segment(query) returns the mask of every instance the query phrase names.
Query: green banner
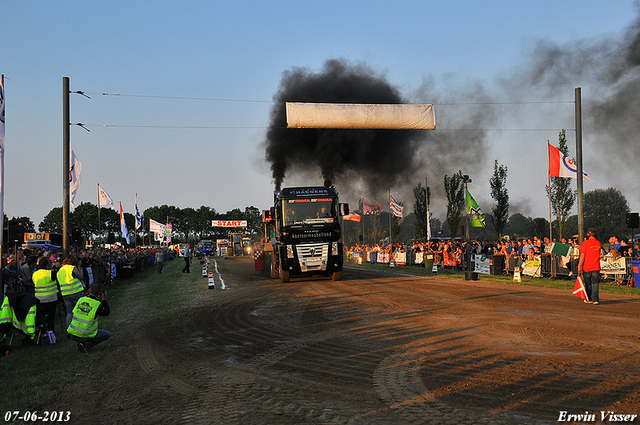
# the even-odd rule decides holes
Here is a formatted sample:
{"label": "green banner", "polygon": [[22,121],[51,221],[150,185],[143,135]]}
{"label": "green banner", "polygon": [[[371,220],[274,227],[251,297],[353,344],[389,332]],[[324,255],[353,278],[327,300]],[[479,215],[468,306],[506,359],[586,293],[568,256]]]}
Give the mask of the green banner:
{"label": "green banner", "polygon": [[467,214],[469,215],[470,225],[472,227],[485,227],[486,223],[484,212],[482,210],[471,195],[467,189],[466,194],[466,204]]}

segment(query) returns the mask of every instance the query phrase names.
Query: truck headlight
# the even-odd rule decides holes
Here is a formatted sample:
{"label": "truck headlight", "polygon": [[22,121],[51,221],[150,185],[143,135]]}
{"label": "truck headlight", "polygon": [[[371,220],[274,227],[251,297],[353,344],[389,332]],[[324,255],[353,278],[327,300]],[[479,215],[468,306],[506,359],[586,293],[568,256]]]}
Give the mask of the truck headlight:
{"label": "truck headlight", "polygon": [[287,258],[294,258],[294,254],[293,247],[292,245],[287,245],[286,248],[287,254]]}
{"label": "truck headlight", "polygon": [[338,254],[338,242],[332,242],[332,254],[333,256],[337,256]]}

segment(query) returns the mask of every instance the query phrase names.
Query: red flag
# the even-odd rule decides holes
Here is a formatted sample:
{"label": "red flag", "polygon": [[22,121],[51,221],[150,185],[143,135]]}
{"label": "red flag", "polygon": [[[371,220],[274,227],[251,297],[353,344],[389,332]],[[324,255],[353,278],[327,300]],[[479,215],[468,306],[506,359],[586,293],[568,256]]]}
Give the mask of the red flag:
{"label": "red flag", "polygon": [[[560,177],[577,178],[577,166],[571,159],[564,155],[556,148],[548,142],[548,152],[549,162],[548,173],[549,177]],[[583,180],[593,181],[583,170]]]}
{"label": "red flag", "polygon": [[581,276],[578,276],[574,287],[573,294],[583,299],[588,301],[589,299]]}

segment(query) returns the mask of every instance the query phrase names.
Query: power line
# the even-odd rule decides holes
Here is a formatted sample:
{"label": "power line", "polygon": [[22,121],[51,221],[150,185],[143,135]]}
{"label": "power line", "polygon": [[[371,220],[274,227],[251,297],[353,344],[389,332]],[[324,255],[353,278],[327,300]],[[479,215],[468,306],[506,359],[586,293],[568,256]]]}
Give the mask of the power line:
{"label": "power line", "polygon": [[112,93],[98,93],[82,92],[82,94],[89,94],[106,96],[129,97],[159,99],[186,100],[212,101],[231,102],[256,103],[270,103],[273,101],[260,100],[242,99],[220,98],[191,97],[183,96],[171,96],[149,95],[130,94]]}
{"label": "power line", "polygon": [[114,128],[154,128],[177,129],[257,129],[270,128],[267,126],[197,126],[175,125],[131,125],[109,124],[83,124],[84,127],[91,127]]}
{"label": "power line", "polygon": [[[78,93],[86,96],[88,94],[105,96],[128,97],[158,99],[187,100],[210,101],[231,102],[254,103],[272,103],[272,100],[241,99],[227,98],[193,97],[185,96],[173,96],[151,95],[131,94],[100,92],[87,92],[79,91],[73,93]],[[433,103],[434,106],[455,106],[478,105],[506,105],[529,104],[573,104],[576,102],[572,100],[566,100],[564,101],[522,101],[484,102],[457,102]]]}
{"label": "power line", "polygon": [[[78,123],[83,127],[119,128],[152,128],[175,129],[261,129],[276,128],[269,126],[199,126],[177,125],[137,125],[115,124],[92,124]],[[495,132],[537,132],[560,131],[560,127],[556,128],[547,128],[525,129],[516,128],[510,129],[486,128],[437,128],[432,131],[461,131],[476,132],[480,131]],[[571,131],[576,131],[572,128],[563,128],[564,130]],[[287,129],[287,127],[276,127],[282,129]]]}
{"label": "power line", "polygon": [[477,105],[507,105],[530,104],[574,104],[576,101],[506,101],[504,102],[464,102],[442,103],[434,103],[434,106],[454,106]]}

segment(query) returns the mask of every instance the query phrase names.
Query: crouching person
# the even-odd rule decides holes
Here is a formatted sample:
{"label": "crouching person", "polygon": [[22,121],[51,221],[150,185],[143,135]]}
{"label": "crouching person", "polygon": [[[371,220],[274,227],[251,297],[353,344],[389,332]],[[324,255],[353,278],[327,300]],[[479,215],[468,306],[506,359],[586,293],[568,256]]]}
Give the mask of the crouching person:
{"label": "crouching person", "polygon": [[105,298],[106,294],[99,283],[95,283],[90,286],[88,296],[81,297],[76,304],[72,312],[72,319],[67,331],[71,338],[78,342],[78,350],[86,353],[96,345],[110,338],[111,334],[107,330],[98,329],[98,321],[97,316],[108,316],[110,313],[110,308]]}

